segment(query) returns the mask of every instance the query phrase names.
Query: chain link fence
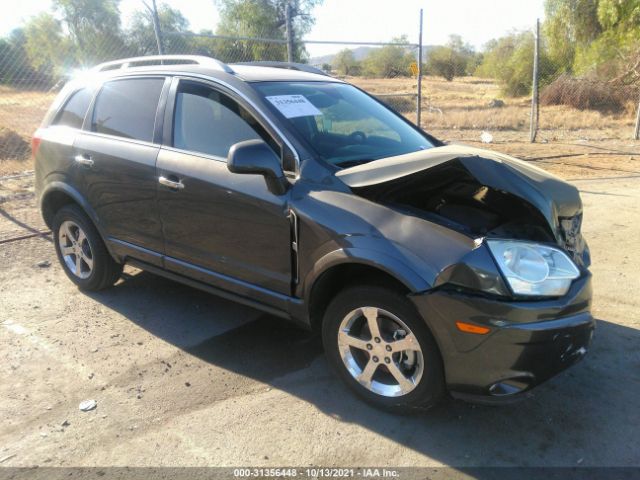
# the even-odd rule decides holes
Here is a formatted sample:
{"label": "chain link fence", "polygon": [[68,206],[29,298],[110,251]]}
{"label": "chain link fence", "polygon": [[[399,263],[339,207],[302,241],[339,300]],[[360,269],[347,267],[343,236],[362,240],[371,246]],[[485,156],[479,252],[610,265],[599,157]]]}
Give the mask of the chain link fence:
{"label": "chain link fence", "polygon": [[[8,42],[0,42],[0,175],[32,169],[30,159],[30,138],[37,128],[57,93],[67,80],[78,72],[78,56],[66,59],[60,63],[47,63],[34,68],[33,60],[23,49],[15,48]],[[358,85],[415,122],[417,105],[417,83],[415,77],[411,77],[410,63],[416,63],[418,46],[407,43],[366,43],[323,41],[311,41],[298,44],[295,48],[303,48],[310,44],[321,43],[334,45],[336,50],[356,51],[359,71],[344,71],[342,66],[330,56],[306,59],[310,64],[331,74]],[[258,37],[240,37],[205,34],[168,32],[163,35],[163,54],[205,55],[213,57],[230,64],[254,61],[287,61],[288,55],[287,40]],[[157,43],[153,37],[141,38],[134,44],[125,44],[114,40],[111,45],[105,43],[94,49],[101,54],[86,55],[83,63],[88,67],[100,62],[131,56],[158,55]],[[375,62],[375,55],[386,48],[391,50],[392,54]],[[367,61],[365,57],[373,56],[374,61]]]}
{"label": "chain link fence", "polygon": [[[317,40],[293,41],[287,38],[286,28],[280,39],[258,35],[247,37],[178,31],[160,31],[163,53],[208,55],[229,63],[253,61],[286,61],[294,55],[298,58],[323,43],[332,54],[305,58],[307,62],[368,91],[414,122],[420,117],[421,126],[443,140],[469,142],[528,142],[532,136],[539,142],[626,142],[625,147],[640,148],[631,142],[636,125],[640,125],[640,86],[617,81],[602,75],[596,78],[570,76],[570,65],[551,68],[545,58],[535,57],[534,33],[525,31],[524,67],[514,70],[505,63],[498,63],[500,72],[490,75],[477,64],[461,68],[455,56],[438,69],[437,47],[427,47],[421,56],[420,46],[403,39],[388,43]],[[38,57],[24,40],[10,36],[0,40],[0,175],[30,170],[30,139],[59,89],[81,64],[88,67],[100,62],[131,56],[158,54],[158,41],[151,30],[142,35],[129,35],[124,39],[108,33],[89,44],[75,45],[68,39],[60,39],[60,48],[49,51],[44,48]],[[538,85],[538,96],[531,93],[531,82]],[[538,69],[533,81],[536,58]]]}

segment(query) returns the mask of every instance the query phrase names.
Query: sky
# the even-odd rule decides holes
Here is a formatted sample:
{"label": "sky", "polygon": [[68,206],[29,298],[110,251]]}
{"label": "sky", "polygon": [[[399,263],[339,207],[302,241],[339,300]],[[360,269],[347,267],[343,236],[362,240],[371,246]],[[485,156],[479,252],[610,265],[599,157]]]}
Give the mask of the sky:
{"label": "sky", "polygon": [[[479,50],[487,41],[514,30],[532,29],[536,19],[544,17],[543,0],[325,0],[323,4],[315,9],[316,24],[306,38],[313,40],[333,40],[375,42],[387,41],[394,37],[407,34],[411,43],[418,43],[419,9],[424,9],[423,45],[445,44],[449,35],[457,34]],[[213,31],[219,18],[213,0],[163,0],[169,5],[180,10],[189,21],[192,30],[209,29]],[[12,2],[11,8],[3,9],[3,14],[0,18],[0,35],[5,35],[30,17],[50,8],[49,0],[21,0]],[[135,10],[144,8],[141,0],[121,0],[120,6],[124,26]],[[335,52],[345,47],[331,45],[307,45],[311,57]]]}

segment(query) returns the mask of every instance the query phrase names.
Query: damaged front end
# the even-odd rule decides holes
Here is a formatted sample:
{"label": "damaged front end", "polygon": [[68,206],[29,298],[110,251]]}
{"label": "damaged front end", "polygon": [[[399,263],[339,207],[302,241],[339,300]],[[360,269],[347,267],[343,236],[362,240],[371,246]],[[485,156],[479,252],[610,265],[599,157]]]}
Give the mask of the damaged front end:
{"label": "damaged front end", "polygon": [[[576,188],[541,170],[511,157],[469,147],[446,146],[386,159],[339,171],[335,174],[357,195],[393,211],[393,228],[382,233],[406,247],[420,260],[431,262],[436,273],[428,278],[432,288],[412,293],[409,297],[435,337],[442,355],[448,389],[454,397],[489,403],[510,401],[583,358],[589,348],[595,325],[590,312],[592,298],[589,251],[581,234],[582,204]],[[459,248],[459,236],[471,241],[466,250]],[[450,244],[442,226],[452,235]],[[430,237],[441,239],[437,244]]]}
{"label": "damaged front end", "polygon": [[[407,216],[423,219],[463,234],[486,248],[476,248],[454,262],[446,263],[444,252],[423,251],[417,255],[425,255],[440,264],[439,273],[432,283],[434,287],[448,285],[505,297],[532,298],[560,297],[567,293],[573,280],[585,274],[590,262],[588,247],[581,234],[582,204],[576,188],[552,175],[517,159],[489,151],[461,146],[445,146],[376,161],[368,164],[339,171],[335,174],[358,195]],[[415,239],[411,245],[418,245],[420,241]]]}
{"label": "damaged front end", "polygon": [[542,170],[517,159],[490,151],[455,145],[450,145],[381,160],[339,171],[336,175],[357,194],[368,199],[468,234],[475,237],[511,239],[556,244],[569,254],[578,267],[588,268],[590,261],[588,248],[581,234],[582,206],[579,194],[575,187]]}

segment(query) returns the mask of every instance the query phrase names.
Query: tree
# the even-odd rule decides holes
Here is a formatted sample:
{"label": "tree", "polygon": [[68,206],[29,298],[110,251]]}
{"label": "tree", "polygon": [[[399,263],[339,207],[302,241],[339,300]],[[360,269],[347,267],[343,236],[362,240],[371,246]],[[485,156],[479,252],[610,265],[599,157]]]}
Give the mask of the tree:
{"label": "tree", "polygon": [[63,74],[65,70],[71,68],[74,64],[73,46],[70,40],[64,35],[59,21],[49,13],[43,12],[30,20],[24,27],[24,49],[30,65],[33,69],[43,75],[58,75]]}
{"label": "tree", "polygon": [[[311,14],[312,9],[321,4],[323,0],[214,0],[220,10],[220,20],[216,33],[220,35],[267,38],[283,40],[286,38],[285,28],[286,22],[286,7],[289,3],[292,23],[294,50],[293,55],[294,61],[304,61],[307,57],[306,51],[301,40],[304,34],[308,33],[315,22],[315,18]],[[225,41],[220,50],[225,60],[230,61],[275,60],[283,60],[286,56],[286,48],[284,44],[275,46],[269,43],[254,41],[240,40],[238,41]]]}
{"label": "tree", "polygon": [[333,62],[333,66],[338,73],[342,75],[354,75],[359,68],[359,64],[355,58],[353,51],[348,49],[343,49],[334,56]]}
{"label": "tree", "polygon": [[74,42],[76,51],[76,57],[80,64],[87,65],[123,56],[129,53],[126,47],[120,23],[119,0],[53,0],[54,9],[62,14],[62,19]]}
{"label": "tree", "polygon": [[9,36],[0,39],[0,84],[21,85],[39,83],[44,79],[46,82],[46,77],[41,74],[32,67],[26,51],[26,38],[23,27],[12,31]]}
{"label": "tree", "polygon": [[547,19],[544,26],[544,31],[549,48],[550,57],[562,70],[579,75],[594,74],[601,79],[621,81],[627,83],[640,82],[640,2],[636,0],[546,0],[545,7]]}
{"label": "tree", "polygon": [[598,21],[602,30],[601,34],[592,41],[579,46],[576,52],[576,57],[574,61],[574,70],[581,75],[594,74],[601,79],[615,83],[640,85],[640,20],[640,2],[636,0],[599,0],[597,12]]}
{"label": "tree", "polygon": [[[386,78],[398,76],[410,76],[410,64],[415,60],[414,55],[410,52],[408,48],[401,45],[386,45],[386,46],[374,49],[370,52],[363,62],[364,70],[365,74],[369,76]],[[398,38],[393,39],[391,43],[408,44],[406,35]]]}
{"label": "tree", "polygon": [[[512,96],[522,96],[531,92],[534,55],[534,35],[530,32],[515,32],[497,40],[493,40],[487,44],[481,64],[474,73],[479,76],[494,78],[500,81],[504,94]],[[540,85],[545,86],[555,74],[557,69],[546,53],[543,45],[539,57]]]}
{"label": "tree", "polygon": [[598,8],[598,0],[545,0],[545,15],[546,19],[543,28],[548,41],[549,56],[557,64],[567,71],[571,71],[577,47],[592,41],[601,33],[601,26],[598,20],[597,12]]}
{"label": "tree", "polygon": [[456,77],[467,75],[471,73],[475,64],[475,53],[473,49],[470,45],[464,43],[461,37],[457,35],[451,35],[449,40],[446,45],[433,48],[428,54],[427,59],[428,72],[443,77],[448,81],[452,81]]}
{"label": "tree", "polygon": [[[163,42],[165,54],[190,52],[192,46],[189,38],[183,35],[175,35],[189,32],[189,21],[183,16],[181,12],[165,4],[161,4],[158,9],[159,22],[163,37]],[[138,55],[158,54],[152,16],[148,11],[139,10],[133,13],[130,27],[127,33],[127,42],[130,48]]]}

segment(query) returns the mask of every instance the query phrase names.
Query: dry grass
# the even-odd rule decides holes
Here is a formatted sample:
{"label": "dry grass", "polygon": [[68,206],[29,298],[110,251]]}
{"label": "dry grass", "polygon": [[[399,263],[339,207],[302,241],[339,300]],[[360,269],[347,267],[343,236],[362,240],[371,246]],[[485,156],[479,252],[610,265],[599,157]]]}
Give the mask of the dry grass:
{"label": "dry grass", "polygon": [[56,95],[55,93],[51,93],[27,90],[19,90],[4,86],[0,86],[0,127],[12,130],[19,134],[21,137],[29,139],[33,133],[37,128]]}
{"label": "dry grass", "polygon": [[0,85],[0,175],[32,169],[30,157],[30,140],[33,133],[38,127],[56,94],[29,90],[16,89]]}
{"label": "dry grass", "polygon": [[[523,138],[528,135],[530,112],[530,99],[526,97],[518,98],[502,98],[498,85],[491,80],[468,77],[449,82],[443,79],[432,77],[426,77],[423,81],[423,116],[422,125],[428,129],[444,129],[448,131],[447,138],[459,138],[466,135],[458,132],[484,130],[495,132],[522,132]],[[631,137],[634,121],[634,108],[628,108],[625,112],[614,115],[587,110],[581,110],[562,105],[541,107],[540,127],[550,138],[577,139],[585,138],[598,139],[603,133],[605,138],[614,138],[627,139]],[[415,93],[417,85],[415,79],[402,78],[390,79],[367,79],[354,77],[347,80],[372,93]],[[494,99],[501,99],[506,103],[504,108],[491,108],[487,105]],[[415,113],[408,112],[407,117],[415,121]]]}

